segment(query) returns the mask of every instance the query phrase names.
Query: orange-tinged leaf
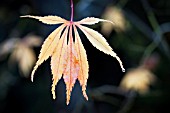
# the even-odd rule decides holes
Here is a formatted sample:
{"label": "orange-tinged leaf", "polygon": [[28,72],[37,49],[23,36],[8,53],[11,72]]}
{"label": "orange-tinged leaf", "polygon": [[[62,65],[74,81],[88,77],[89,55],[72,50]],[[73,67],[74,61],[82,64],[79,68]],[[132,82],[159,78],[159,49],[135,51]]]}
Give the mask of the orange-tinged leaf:
{"label": "orange-tinged leaf", "polygon": [[78,54],[78,57],[80,69],[78,77],[78,79],[82,87],[82,91],[85,98],[88,100],[88,98],[86,92],[86,87],[88,76],[88,70],[89,68],[87,58],[86,52],[82,43],[80,39],[80,37],[77,30],[76,26],[74,24],[73,28],[74,26],[75,40],[75,47]]}
{"label": "orange-tinged leaf", "polygon": [[91,25],[95,24],[99,22],[108,22],[113,24],[113,22],[111,22],[111,21],[98,18],[90,17],[86,17],[88,18],[85,18],[77,22],[74,23],[76,24],[80,24]]}
{"label": "orange-tinged leaf", "polygon": [[55,48],[57,43],[58,43],[61,33],[65,26],[64,24],[63,24],[50,34],[43,44],[38,58],[38,61],[37,61],[35,66],[32,72],[31,77],[32,82],[33,80],[33,76],[35,72],[39,65],[49,58],[49,56],[51,56],[54,51]]}
{"label": "orange-tinged leaf", "polygon": [[[66,85],[66,94],[67,98],[66,103],[69,104],[72,89],[77,79],[79,80],[81,87],[82,85],[82,91],[84,96],[88,101],[88,98],[86,92],[86,87],[88,76],[88,68],[89,68],[87,59],[86,52],[81,41],[76,27],[79,27],[87,37],[88,39],[92,44],[92,45],[101,51],[114,57],[118,60],[123,71],[124,71],[124,69],[122,63],[120,59],[112,49],[109,45],[105,39],[101,34],[94,30],[81,25],[81,24],[90,25],[97,23],[101,21],[105,22],[109,22],[113,24],[111,21],[106,20],[92,17],[88,17],[77,22],[69,21],[66,20],[56,16],[47,16],[43,17],[26,15],[21,17],[27,17],[37,19],[42,22],[48,24],[59,24],[61,23],[62,25],[49,35],[42,46],[40,53],[39,58],[33,70],[31,76],[33,82],[33,76],[35,72],[39,65],[40,65],[51,56],[51,69],[53,76],[53,82],[51,91],[52,91],[53,96],[54,100],[56,98],[55,93],[55,87],[58,82],[61,78],[63,74],[64,81]],[[75,42],[74,43],[73,38],[72,29],[74,29]],[[66,27],[64,33],[60,36],[62,32],[65,27]]]}
{"label": "orange-tinged leaf", "polygon": [[20,17],[25,17],[37,19],[43,23],[48,24],[59,24],[67,22],[68,21],[60,17],[56,16],[50,16],[52,15],[48,16],[43,16],[45,17],[38,16],[24,15],[26,16],[22,16]]}
{"label": "orange-tinged leaf", "polygon": [[64,71],[64,65],[63,63],[65,59],[64,58],[65,52],[67,52],[67,39],[68,29],[68,25],[67,27],[61,37],[61,38],[58,43],[57,47],[55,49],[54,53],[52,54],[51,61],[51,69],[53,76],[53,81],[52,88],[51,90],[53,95],[53,99],[55,99],[56,98],[55,93],[55,87],[58,81],[61,79],[63,71]]}
{"label": "orange-tinged leaf", "polygon": [[83,32],[91,43],[92,43],[92,45],[101,51],[114,57],[117,59],[122,69],[122,71],[126,71],[125,70],[123,67],[123,65],[120,59],[116,54],[116,53],[112,51],[112,49],[109,45],[106,40],[101,34],[94,30],[87,27],[81,25],[77,25]]}
{"label": "orange-tinged leaf", "polygon": [[77,57],[77,53],[75,49],[75,46],[73,42],[72,29],[72,25],[70,26],[69,35],[69,40],[67,48],[68,46],[67,56],[68,54],[67,59],[67,66],[63,76],[66,86],[66,91],[67,89],[66,93],[67,97],[67,102],[66,102],[68,106],[69,103],[72,89],[78,76],[79,70],[79,62]]}

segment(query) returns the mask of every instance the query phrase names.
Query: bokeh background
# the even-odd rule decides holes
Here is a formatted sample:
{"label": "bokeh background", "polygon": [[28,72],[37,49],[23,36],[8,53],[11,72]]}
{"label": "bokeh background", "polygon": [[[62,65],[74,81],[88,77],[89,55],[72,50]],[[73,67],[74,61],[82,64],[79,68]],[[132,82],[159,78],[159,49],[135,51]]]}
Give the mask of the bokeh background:
{"label": "bokeh background", "polygon": [[33,84],[30,80],[30,73],[37,58],[43,41],[58,25],[49,26],[32,19],[19,18],[22,15],[37,15],[41,16],[50,15],[56,15],[70,20],[70,0],[0,0],[0,113],[85,113],[159,113],[170,112],[169,106],[170,102],[170,47],[170,0],[74,0],[74,20],[76,21],[89,16],[103,18],[114,22],[114,26],[106,23],[100,23],[90,27],[99,32],[104,36],[111,46],[121,59],[126,69],[125,73],[122,72],[117,60],[101,52],[92,46],[83,33],[80,32],[82,41],[86,50],[90,68],[87,89],[87,93],[89,97],[88,102],[84,99],[78,82],[77,81],[72,92],[70,104],[66,105],[65,85],[62,78],[56,88],[56,92],[57,96],[56,101],[52,99],[51,89],[52,79],[51,81],[50,61],[49,59],[39,67],[35,74],[35,78]]}

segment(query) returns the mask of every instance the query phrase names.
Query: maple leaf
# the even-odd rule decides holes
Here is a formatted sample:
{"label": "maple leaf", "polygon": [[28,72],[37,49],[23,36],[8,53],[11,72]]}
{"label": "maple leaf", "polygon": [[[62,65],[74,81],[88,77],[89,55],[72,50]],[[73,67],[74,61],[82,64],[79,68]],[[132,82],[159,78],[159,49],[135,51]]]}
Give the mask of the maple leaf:
{"label": "maple leaf", "polygon": [[146,94],[149,90],[151,85],[152,85],[158,81],[156,80],[158,80],[156,76],[153,72],[154,68],[155,70],[157,65],[158,65],[159,61],[159,57],[158,55],[154,53],[149,56],[147,56],[141,59],[139,66],[135,68],[128,69],[127,73],[124,76],[120,84],[120,86],[122,89],[127,91],[132,90],[138,92],[140,94]]}
{"label": "maple leaf", "polygon": [[[92,25],[101,21],[106,22],[111,22],[107,20],[92,17],[88,17],[77,22],[69,21],[57,16],[46,16],[42,17],[38,16],[33,16],[27,15],[25,16],[20,16],[23,17],[27,17],[36,19],[42,22],[42,23],[54,25],[55,24],[61,24],[61,26],[59,27],[50,34],[47,38],[42,46],[38,59],[34,68],[31,75],[31,79],[33,82],[33,78],[34,74],[38,67],[40,65],[46,60],[50,57],[51,57],[51,69],[53,76],[53,81],[52,88],[51,90],[53,95],[53,99],[54,99],[56,98],[55,93],[55,87],[62,76],[63,74],[64,81],[66,85],[66,91],[67,99],[66,103],[69,104],[71,92],[77,78],[79,80],[81,87],[82,85],[82,91],[84,96],[88,101],[88,98],[86,92],[86,87],[88,76],[88,67],[89,69],[86,52],[82,43],[78,32],[77,29],[78,28],[85,34],[88,39],[92,44],[95,47],[101,51],[116,58],[120,64],[121,67],[124,72],[125,70],[120,59],[112,49],[109,45],[106,40],[101,34],[94,30],[84,26],[85,25]],[[74,30],[74,37],[72,33]],[[76,40],[74,41],[73,42],[73,37]]]}
{"label": "maple leaf", "polygon": [[102,16],[104,19],[109,20],[115,23],[113,24],[115,25],[112,25],[108,23],[102,23],[101,29],[101,33],[102,32],[106,35],[110,35],[110,33],[111,33],[113,29],[117,32],[120,33],[126,30],[127,29],[127,25],[126,25],[127,23],[124,15],[122,10],[119,8],[115,6],[111,6],[113,5],[109,6],[108,6],[104,12]]}
{"label": "maple leaf", "polygon": [[29,34],[29,35],[26,36],[21,39],[19,38],[12,38],[7,40],[1,44],[0,45],[0,50],[1,48],[0,55],[1,58],[10,53],[11,53],[10,57],[9,58],[9,65],[11,66],[12,63],[17,62],[19,67],[19,71],[21,72],[24,77],[28,77],[31,70],[33,66],[36,61],[36,57],[34,52],[32,48],[32,47],[39,46],[42,42],[41,38],[38,36]]}
{"label": "maple leaf", "polygon": [[136,91],[140,94],[146,94],[149,90],[150,84],[151,86],[154,82],[155,84],[156,78],[156,76],[148,69],[144,67],[140,66],[139,67],[131,69],[128,70],[128,71],[122,80],[120,84],[120,86],[122,89],[127,91],[132,90]]}

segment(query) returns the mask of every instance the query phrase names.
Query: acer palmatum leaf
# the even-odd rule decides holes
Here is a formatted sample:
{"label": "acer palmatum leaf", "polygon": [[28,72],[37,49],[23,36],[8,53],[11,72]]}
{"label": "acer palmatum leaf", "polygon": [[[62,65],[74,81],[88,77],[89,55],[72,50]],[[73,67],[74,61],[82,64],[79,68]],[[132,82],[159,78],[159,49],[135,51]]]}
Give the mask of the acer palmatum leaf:
{"label": "acer palmatum leaf", "polygon": [[[23,17],[27,17],[37,19],[42,22],[48,24],[57,24],[62,23],[62,25],[49,35],[42,46],[38,61],[37,62],[32,72],[32,82],[33,80],[33,76],[38,66],[42,64],[44,60],[48,59],[50,55],[51,57],[51,66],[53,77],[52,92],[54,100],[56,98],[55,93],[55,86],[62,76],[63,74],[64,81],[66,85],[66,90],[67,99],[66,103],[69,104],[71,92],[77,78],[80,83],[84,97],[88,100],[88,98],[86,94],[86,87],[88,76],[88,70],[89,68],[87,59],[86,52],[81,41],[76,27],[79,27],[86,36],[91,43],[95,47],[101,51],[114,57],[117,59],[122,69],[122,71],[126,71],[125,70],[120,59],[112,49],[102,35],[96,31],[87,27],[83,26],[83,24],[88,25],[92,25],[101,21],[106,22],[111,22],[107,20],[92,17],[88,17],[79,21],[75,22],[71,21],[68,21],[57,16],[47,16],[43,17],[37,16],[32,16],[28,15],[30,16],[21,16]],[[75,41],[73,41],[72,29],[74,29],[74,35]],[[63,33],[61,37],[61,35],[62,31]]]}

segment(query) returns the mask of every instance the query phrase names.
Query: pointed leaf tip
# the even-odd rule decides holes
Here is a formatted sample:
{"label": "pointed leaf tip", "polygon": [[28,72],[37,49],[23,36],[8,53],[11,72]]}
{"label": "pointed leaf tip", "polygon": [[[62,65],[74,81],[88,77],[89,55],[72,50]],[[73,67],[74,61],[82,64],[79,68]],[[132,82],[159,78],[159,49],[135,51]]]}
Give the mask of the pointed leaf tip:
{"label": "pointed leaf tip", "polygon": [[125,73],[125,67],[124,69],[123,64],[119,57],[115,54],[114,56],[112,55],[110,55],[116,58],[119,63],[123,73],[124,71]]}
{"label": "pointed leaf tip", "polygon": [[86,100],[88,101],[88,97],[85,91],[84,90],[83,94]]}
{"label": "pointed leaf tip", "polygon": [[[56,99],[55,90],[56,89],[52,90],[53,99]],[[54,88],[56,87],[54,86],[53,86]]]}
{"label": "pointed leaf tip", "polygon": [[69,105],[69,102],[67,100],[66,104]]}
{"label": "pointed leaf tip", "polygon": [[20,16],[20,18],[29,17],[31,15],[23,15],[25,16]]}
{"label": "pointed leaf tip", "polygon": [[35,71],[35,69],[34,69],[31,74],[31,81],[33,82],[34,75]]}
{"label": "pointed leaf tip", "polygon": [[31,77],[31,81],[33,82],[33,77]]}

